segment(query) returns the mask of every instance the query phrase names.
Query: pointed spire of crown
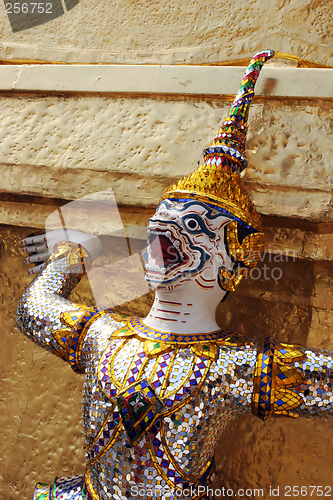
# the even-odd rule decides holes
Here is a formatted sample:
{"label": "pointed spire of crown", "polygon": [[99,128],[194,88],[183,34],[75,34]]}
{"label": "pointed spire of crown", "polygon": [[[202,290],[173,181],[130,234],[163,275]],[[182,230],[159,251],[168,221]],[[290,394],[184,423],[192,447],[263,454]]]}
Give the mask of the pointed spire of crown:
{"label": "pointed spire of crown", "polygon": [[228,118],[223,122],[219,131],[215,137],[212,145],[203,151],[204,159],[207,165],[212,162],[209,161],[217,156],[223,156],[228,162],[231,169],[239,173],[247,166],[247,162],[244,156],[247,128],[247,123],[250,105],[254,94],[254,88],[263,65],[268,60],[274,56],[274,51],[270,50],[266,50],[256,54],[252,59],[246,71],[237,94],[231,107]]}
{"label": "pointed spire of crown", "polygon": [[190,199],[200,200],[227,214],[231,215],[240,222],[255,229],[260,229],[261,225],[260,218],[249,196],[246,192],[239,175],[248,165],[244,155],[249,109],[254,93],[254,88],[263,64],[275,55],[273,50],[265,50],[256,54],[252,59],[246,71],[237,94],[231,107],[228,118],[224,120],[219,131],[215,137],[213,143],[203,151],[204,163],[195,172],[181,179],[162,196],[161,200],[168,198],[184,201]]}

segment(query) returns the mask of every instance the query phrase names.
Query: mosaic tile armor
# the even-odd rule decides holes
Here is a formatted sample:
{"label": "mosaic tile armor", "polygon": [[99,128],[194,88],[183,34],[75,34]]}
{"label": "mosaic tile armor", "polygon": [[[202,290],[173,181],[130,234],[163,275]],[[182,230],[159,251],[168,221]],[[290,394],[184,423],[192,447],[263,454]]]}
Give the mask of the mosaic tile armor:
{"label": "mosaic tile armor", "polygon": [[[259,342],[220,328],[215,331],[215,309],[227,292],[235,290],[249,269],[257,264],[262,245],[262,229],[260,217],[246,191],[239,174],[247,165],[244,155],[248,113],[258,75],[264,63],[274,55],[274,51],[266,50],[253,56],[227,118],[210,146],[204,150],[204,165],[172,186],[162,197],[155,214],[149,221],[146,257],[146,280],[156,291],[155,301],[146,319],[121,317],[96,307],[90,308],[70,302],[67,297],[91,264],[89,252],[74,242],[58,242],[42,274],[33,281],[20,302],[17,314],[17,327],[35,342],[67,361],[76,372],[84,374],[83,417],[87,466],[85,474],[71,478],[56,478],[53,485],[37,484],[34,499],[39,500],[77,500],[81,498],[99,500],[135,498],[146,499],[198,499],[211,498],[214,475],[214,453],[216,445],[227,424],[241,414],[250,412],[264,420],[273,415],[292,417],[332,414],[332,353],[281,343],[269,337]],[[27,253],[39,252],[33,244],[24,248]],[[182,302],[171,302],[175,296]],[[36,254],[31,262],[38,262]]]}
{"label": "mosaic tile armor", "polygon": [[64,242],[57,244],[53,255],[42,274],[36,277],[21,299],[17,314],[17,327],[35,342],[68,362],[76,372],[84,373],[83,419],[87,465],[85,475],[71,478],[56,478],[54,485],[36,484],[35,499],[68,499],[91,498],[96,499],[157,498],[210,498],[207,489],[214,479],[214,450],[221,434],[228,423],[241,414],[252,412],[263,420],[273,415],[296,417],[300,415],[327,415],[332,413],[332,353],[279,343],[269,338],[259,342],[225,330],[202,334],[188,335],[163,332],[147,327],[140,318],[119,317],[107,310],[82,306],[69,301],[68,296],[85,272],[83,261],[87,264],[87,255],[84,249],[75,243]]}

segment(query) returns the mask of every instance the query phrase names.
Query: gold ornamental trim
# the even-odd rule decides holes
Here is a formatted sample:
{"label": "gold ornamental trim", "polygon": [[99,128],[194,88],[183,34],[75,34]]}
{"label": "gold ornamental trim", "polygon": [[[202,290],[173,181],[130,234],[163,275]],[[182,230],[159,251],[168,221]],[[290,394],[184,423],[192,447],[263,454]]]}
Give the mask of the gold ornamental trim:
{"label": "gold ornamental trim", "polygon": [[192,191],[182,190],[169,190],[160,198],[160,202],[166,199],[178,198],[180,199],[197,200],[206,203],[212,204],[224,210],[234,216],[240,219],[247,224],[258,230],[262,230],[261,223],[259,217],[255,219],[252,217],[244,210],[234,203],[225,198],[221,198],[213,195],[208,195],[203,192]]}

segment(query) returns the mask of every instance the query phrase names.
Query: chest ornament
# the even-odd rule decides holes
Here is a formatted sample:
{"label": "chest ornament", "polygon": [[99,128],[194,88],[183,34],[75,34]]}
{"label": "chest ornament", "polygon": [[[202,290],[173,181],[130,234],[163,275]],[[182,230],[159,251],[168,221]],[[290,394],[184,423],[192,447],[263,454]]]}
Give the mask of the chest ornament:
{"label": "chest ornament", "polygon": [[220,348],[226,346],[251,345],[250,341],[244,337],[225,330],[204,334],[185,335],[156,331],[145,326],[140,318],[117,318],[111,317],[119,322],[119,328],[112,333],[109,344],[101,357],[99,365],[99,381],[103,392],[118,408],[120,420],[118,424],[124,428],[131,444],[135,446],[139,443],[143,436],[148,434],[159,419],[170,415],[178,415],[179,410],[193,399],[204,384],[212,363],[218,359]]}
{"label": "chest ornament", "polygon": [[164,404],[159,398],[146,378],[132,385],[117,395],[117,401],[120,414],[121,415],[124,427],[130,440],[133,445],[137,444],[141,439],[144,433],[148,431],[152,426],[160,412],[164,406]]}
{"label": "chest ornament", "polygon": [[230,331],[225,329],[221,329],[214,332],[198,334],[179,334],[152,329],[144,324],[141,318],[129,318],[126,325],[113,334],[113,337],[123,338],[135,336],[144,343],[144,350],[147,356],[151,359],[162,355],[172,351],[178,347],[190,348],[194,354],[212,361],[217,361],[219,354],[219,346],[224,346],[253,345],[246,337],[238,334],[237,335]]}

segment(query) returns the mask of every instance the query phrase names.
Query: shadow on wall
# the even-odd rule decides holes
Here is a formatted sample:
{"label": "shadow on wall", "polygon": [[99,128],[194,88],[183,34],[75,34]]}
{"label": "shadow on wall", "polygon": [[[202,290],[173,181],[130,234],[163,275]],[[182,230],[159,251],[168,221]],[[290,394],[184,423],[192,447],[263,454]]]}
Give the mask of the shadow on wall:
{"label": "shadow on wall", "polygon": [[11,28],[14,33],[26,30],[46,23],[67,13],[77,5],[80,0],[48,0],[40,2],[39,1],[35,2],[20,0],[21,1],[11,0],[3,0],[5,5],[6,11],[10,22]]}

